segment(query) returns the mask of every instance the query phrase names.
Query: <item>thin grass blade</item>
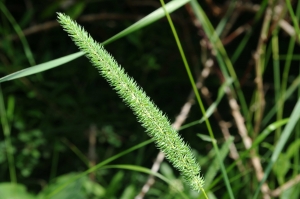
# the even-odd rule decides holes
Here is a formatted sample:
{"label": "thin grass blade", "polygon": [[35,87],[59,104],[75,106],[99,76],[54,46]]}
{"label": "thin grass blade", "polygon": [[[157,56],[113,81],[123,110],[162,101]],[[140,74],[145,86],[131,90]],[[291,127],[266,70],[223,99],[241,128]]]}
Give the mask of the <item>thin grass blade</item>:
{"label": "thin grass blade", "polygon": [[[0,82],[8,81],[19,78],[35,74],[54,68],[62,65],[80,57],[85,54],[81,52],[77,52],[70,55],[59,58],[54,60],[24,69],[11,74],[4,77],[0,78]],[[106,45],[123,37],[152,23],[160,19],[165,16],[165,14],[162,8],[159,8],[145,17],[140,20],[119,33],[112,37],[102,43],[102,45]],[[166,8],[169,13],[170,13],[179,8],[191,0],[174,0],[166,4]]]}
{"label": "thin grass blade", "polygon": [[300,117],[300,98],[299,98],[294,108],[289,121],[285,127],[278,141],[278,143],[275,147],[275,149],[273,153],[269,163],[265,171],[263,178],[260,183],[256,190],[255,194],[253,198],[255,199],[259,196],[258,195],[260,192],[262,184],[265,182],[270,173],[272,168],[279,156],[283,149],[283,148],[286,144],[288,139],[292,133],[294,128]]}
{"label": "thin grass blade", "polygon": [[42,72],[56,67],[69,62],[83,55],[85,53],[79,52],[72,54],[67,56],[56,59],[51,61],[24,69],[11,74],[4,77],[0,78],[0,83],[3,82],[8,81],[19,78]]}

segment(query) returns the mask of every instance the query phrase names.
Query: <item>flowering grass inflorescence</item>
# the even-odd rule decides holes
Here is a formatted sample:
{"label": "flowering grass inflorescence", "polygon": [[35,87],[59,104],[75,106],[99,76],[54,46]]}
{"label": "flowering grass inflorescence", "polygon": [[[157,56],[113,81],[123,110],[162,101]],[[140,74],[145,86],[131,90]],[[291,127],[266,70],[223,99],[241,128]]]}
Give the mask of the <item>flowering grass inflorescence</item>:
{"label": "flowering grass inflorescence", "polygon": [[157,147],[163,152],[164,152],[167,158],[173,165],[173,166],[179,170],[185,179],[191,186],[195,190],[199,191],[203,189],[204,180],[200,175],[200,167],[192,153],[189,146],[185,143],[176,131],[172,127],[166,116],[161,112],[145,93],[136,83],[136,82],[125,73],[123,68],[119,66],[112,56],[105,50],[101,44],[94,41],[85,30],[69,17],[58,12],[58,20],[68,34],[79,48],[90,60],[92,64],[98,68],[100,73],[110,84],[117,92],[126,104],[131,108],[141,124],[155,141]]}

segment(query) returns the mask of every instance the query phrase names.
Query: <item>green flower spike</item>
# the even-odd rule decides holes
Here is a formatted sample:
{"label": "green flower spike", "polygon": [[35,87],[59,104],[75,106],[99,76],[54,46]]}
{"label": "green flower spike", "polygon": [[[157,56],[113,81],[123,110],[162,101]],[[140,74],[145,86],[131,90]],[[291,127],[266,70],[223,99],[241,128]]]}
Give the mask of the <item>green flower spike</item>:
{"label": "green flower spike", "polygon": [[102,45],[94,41],[85,30],[69,17],[64,15],[65,14],[58,13],[58,21],[69,35],[82,52],[83,51],[88,59],[90,59],[91,63],[98,68],[100,73],[110,84],[117,92],[126,104],[131,108],[141,124],[146,129],[148,133],[155,141],[156,145],[161,151],[165,153],[166,157],[181,173],[184,178],[191,186],[195,190],[199,191],[203,190],[204,181],[200,174],[200,167],[197,163],[189,147],[171,126],[167,118],[156,106],[145,93],[137,84],[136,82],[125,73],[123,68],[121,68],[110,54],[104,49]]}

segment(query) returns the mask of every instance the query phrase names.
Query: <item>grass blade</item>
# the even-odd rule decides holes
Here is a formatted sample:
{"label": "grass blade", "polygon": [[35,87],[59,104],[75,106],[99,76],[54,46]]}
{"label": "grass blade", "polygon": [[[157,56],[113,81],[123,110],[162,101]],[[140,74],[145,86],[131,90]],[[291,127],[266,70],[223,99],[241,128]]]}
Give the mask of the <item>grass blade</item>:
{"label": "grass blade", "polygon": [[59,66],[63,64],[71,61],[83,55],[85,53],[79,52],[73,54],[56,59],[45,63],[39,64],[35,66],[30,67],[16,72],[1,78],[0,79],[0,83],[3,82],[8,81],[19,78],[42,72],[53,68]]}
{"label": "grass blade", "polygon": [[22,30],[11,14],[3,4],[0,0],[0,9],[4,14],[8,20],[9,20],[12,25],[14,29],[18,35],[22,43],[23,47],[24,50],[27,58],[30,64],[31,65],[35,65],[35,61],[26,38],[23,33]]}
{"label": "grass blade", "polygon": [[[31,75],[45,71],[62,65],[80,57],[85,54],[82,52],[78,52],[70,55],[59,58],[54,60],[24,69],[11,74],[4,77],[0,78],[0,83],[5,81],[9,81],[15,79]],[[127,28],[114,36],[103,42],[102,45],[106,45],[123,37],[150,24],[165,16],[164,12],[162,8],[159,8],[142,19]],[[179,8],[191,0],[174,0],[166,4],[166,8],[169,13],[170,13]]]}
{"label": "grass blade", "polygon": [[150,139],[146,141],[145,141],[122,152],[111,157],[103,161],[91,168],[71,179],[69,181],[62,185],[52,192],[45,197],[47,199],[51,198],[53,196],[61,191],[65,188],[71,183],[84,176],[101,168],[114,160],[115,160],[131,152],[147,145],[153,142],[154,141]]}
{"label": "grass blade", "polygon": [[253,198],[255,199],[257,198],[260,191],[262,185],[266,180],[269,175],[273,165],[274,165],[279,156],[283,149],[283,148],[287,142],[288,139],[293,131],[294,128],[299,119],[300,115],[299,113],[300,111],[300,98],[299,98],[294,108],[289,121],[285,127],[279,139],[271,158],[269,163],[266,169],[265,170],[264,176],[256,190],[255,194]]}

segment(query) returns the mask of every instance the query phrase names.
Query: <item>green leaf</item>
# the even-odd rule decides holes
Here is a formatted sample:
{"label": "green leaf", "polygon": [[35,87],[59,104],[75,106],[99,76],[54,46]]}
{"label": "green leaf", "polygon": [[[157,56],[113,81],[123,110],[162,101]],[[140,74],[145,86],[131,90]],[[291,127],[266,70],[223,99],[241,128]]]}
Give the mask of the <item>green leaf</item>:
{"label": "green leaf", "polygon": [[286,153],[289,159],[291,159],[294,155],[298,153],[300,148],[300,140],[298,140],[300,139],[296,140],[290,144]]}
{"label": "green leaf", "polygon": [[106,190],[106,194],[105,197],[109,198],[113,198],[114,195],[115,197],[120,190],[122,184],[119,182],[123,182],[122,181],[124,177],[124,171],[118,171],[113,177],[112,179],[108,179],[109,185]]}
{"label": "green leaf", "polygon": [[68,184],[68,186],[62,191],[56,194],[55,196],[50,197],[47,195],[60,187],[66,183],[70,181],[70,179],[75,179],[73,178],[79,175],[75,173],[70,173],[60,176],[53,182],[41,192],[39,193],[38,197],[42,199],[46,198],[51,199],[65,199],[69,198],[76,199],[85,199],[92,195],[97,196],[104,196],[105,192],[104,188],[100,186],[100,185],[93,182],[86,176],[82,176]]}
{"label": "green leaf", "polygon": [[213,141],[210,136],[203,134],[197,134],[198,137],[204,141],[210,142],[215,141],[216,142],[215,138]]}
{"label": "green leaf", "polygon": [[147,140],[132,147],[105,160],[87,170],[73,177],[67,181],[46,194],[45,198],[48,198],[46,199],[53,197],[53,199],[55,195],[59,193],[67,187],[68,185],[84,176],[101,168],[114,160],[118,159],[118,158],[123,156],[127,154],[144,146],[153,142],[153,140]]}
{"label": "green leaf", "polygon": [[35,199],[35,197],[27,192],[25,186],[20,184],[6,183],[1,183],[0,186],[0,191],[1,199]]}
{"label": "green leaf", "polygon": [[277,177],[280,184],[281,185],[285,182],[284,179],[285,176],[289,170],[291,166],[290,159],[288,157],[285,153],[281,153],[279,156],[278,161],[277,159],[275,166],[274,164],[273,170]]}

